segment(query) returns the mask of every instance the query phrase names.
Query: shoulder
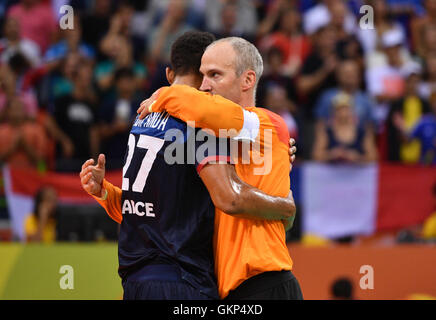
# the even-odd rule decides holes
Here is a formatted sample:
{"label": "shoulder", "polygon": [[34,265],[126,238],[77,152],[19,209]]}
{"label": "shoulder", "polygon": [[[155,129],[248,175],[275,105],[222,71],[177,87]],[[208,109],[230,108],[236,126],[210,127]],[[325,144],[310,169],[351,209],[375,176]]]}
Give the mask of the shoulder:
{"label": "shoulder", "polygon": [[265,123],[267,125],[272,125],[274,129],[275,129],[280,140],[286,144],[288,144],[290,138],[289,133],[289,131],[285,122],[283,118],[279,115],[267,109],[263,108],[255,108],[257,112],[260,116],[260,120],[261,126]]}

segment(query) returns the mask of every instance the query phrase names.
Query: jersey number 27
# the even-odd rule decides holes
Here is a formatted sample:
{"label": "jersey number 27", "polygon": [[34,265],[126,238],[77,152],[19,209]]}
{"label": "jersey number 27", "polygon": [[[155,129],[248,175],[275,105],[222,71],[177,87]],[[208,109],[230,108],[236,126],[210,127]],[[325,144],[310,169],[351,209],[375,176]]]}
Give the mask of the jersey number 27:
{"label": "jersey number 27", "polygon": [[136,148],[148,149],[143,159],[135,180],[132,186],[132,191],[142,193],[144,189],[149,173],[156,158],[157,154],[160,150],[164,144],[165,140],[150,136],[146,135],[140,135],[135,147],[135,136],[130,133],[128,143],[128,153],[125,165],[124,164],[123,170],[122,191],[129,191],[130,187],[130,179],[126,177],[126,173],[131,163]]}

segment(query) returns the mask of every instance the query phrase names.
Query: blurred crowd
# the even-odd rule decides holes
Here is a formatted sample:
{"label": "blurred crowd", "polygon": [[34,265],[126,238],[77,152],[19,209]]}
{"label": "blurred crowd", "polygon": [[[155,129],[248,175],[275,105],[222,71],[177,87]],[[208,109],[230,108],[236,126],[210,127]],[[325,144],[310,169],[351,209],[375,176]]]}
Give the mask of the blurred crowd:
{"label": "blurred crowd", "polygon": [[[240,36],[256,44],[263,56],[265,66],[257,94],[257,106],[269,108],[283,117],[299,148],[298,160],[362,163],[377,161],[395,161],[408,164],[419,163],[431,165],[436,161],[436,0],[304,0],[136,0],[126,1],[96,0],[4,0],[0,5],[0,162],[34,167],[40,170],[78,171],[83,161],[102,152],[107,156],[109,169],[122,167],[128,133],[139,103],[158,88],[167,84],[164,71],[169,62],[169,53],[172,42],[185,31],[193,29],[209,31],[217,37]],[[59,22],[61,5],[70,5],[74,10],[73,29],[61,29]],[[371,5],[372,11],[361,11],[364,5]]]}

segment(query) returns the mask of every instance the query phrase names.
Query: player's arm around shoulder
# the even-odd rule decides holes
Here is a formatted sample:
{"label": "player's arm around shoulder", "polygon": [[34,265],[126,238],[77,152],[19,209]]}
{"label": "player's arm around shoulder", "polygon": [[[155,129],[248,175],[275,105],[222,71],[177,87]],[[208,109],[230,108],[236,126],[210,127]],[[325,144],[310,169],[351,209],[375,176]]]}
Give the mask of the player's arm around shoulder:
{"label": "player's arm around shoulder", "polygon": [[203,92],[191,87],[184,85],[173,85],[169,87],[164,87],[155,92],[149,99],[143,101],[137,111],[140,115],[139,118],[142,119],[149,113],[167,111],[170,115],[187,122],[193,122],[194,126],[200,128],[211,129],[217,137],[222,129],[229,131],[230,138],[236,136],[244,126],[246,120],[247,114],[241,106],[219,95],[213,95],[207,92]]}
{"label": "player's arm around shoulder", "polygon": [[94,165],[94,160],[92,159],[87,160],[82,166],[80,174],[81,183],[84,190],[96,200],[106,211],[110,218],[120,224],[122,220],[121,201],[122,192],[121,189],[111,184],[111,183],[104,179],[105,173],[105,156],[101,153],[99,156],[97,165]]}

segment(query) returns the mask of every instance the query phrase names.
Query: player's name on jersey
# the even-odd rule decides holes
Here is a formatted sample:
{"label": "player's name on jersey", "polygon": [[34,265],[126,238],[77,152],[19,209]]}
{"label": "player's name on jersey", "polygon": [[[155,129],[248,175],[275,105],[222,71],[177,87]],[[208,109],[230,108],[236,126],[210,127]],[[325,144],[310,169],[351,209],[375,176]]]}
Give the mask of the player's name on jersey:
{"label": "player's name on jersey", "polygon": [[153,203],[146,203],[138,201],[136,202],[132,200],[126,199],[125,199],[122,206],[122,214],[135,214],[139,216],[155,217],[155,213],[153,211]]}
{"label": "player's name on jersey", "polygon": [[141,120],[138,117],[134,122],[133,126],[144,128],[152,128],[158,130],[164,131],[167,123],[168,119],[171,116],[166,112],[154,112],[156,113],[152,113],[145,118]]}

